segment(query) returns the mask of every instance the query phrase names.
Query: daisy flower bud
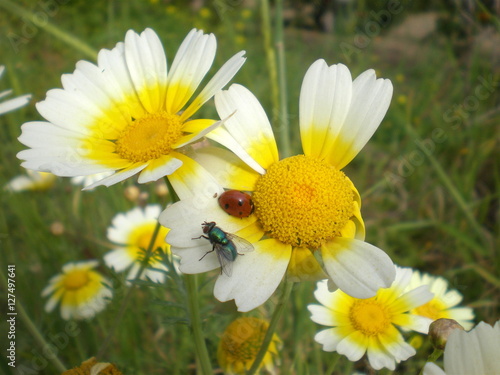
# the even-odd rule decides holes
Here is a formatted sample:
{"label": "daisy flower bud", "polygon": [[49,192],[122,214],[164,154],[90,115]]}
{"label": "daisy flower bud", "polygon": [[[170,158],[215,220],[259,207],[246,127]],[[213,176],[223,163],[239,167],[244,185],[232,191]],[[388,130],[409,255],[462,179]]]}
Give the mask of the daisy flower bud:
{"label": "daisy flower bud", "polygon": [[459,330],[465,330],[462,326],[454,320],[442,318],[435,321],[430,325],[429,330],[429,338],[435,348],[440,350],[444,350],[446,344],[451,333],[458,329]]}

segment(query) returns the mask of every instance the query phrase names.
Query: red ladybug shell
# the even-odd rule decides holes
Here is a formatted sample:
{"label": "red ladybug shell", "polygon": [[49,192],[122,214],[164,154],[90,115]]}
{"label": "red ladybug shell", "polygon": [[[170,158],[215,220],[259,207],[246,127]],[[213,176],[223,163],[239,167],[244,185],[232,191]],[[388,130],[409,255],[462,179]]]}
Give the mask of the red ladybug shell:
{"label": "red ladybug shell", "polygon": [[254,206],[250,195],[246,193],[236,190],[228,190],[223,193],[219,198],[219,204],[222,209],[227,213],[232,216],[242,218],[250,216],[254,210]]}

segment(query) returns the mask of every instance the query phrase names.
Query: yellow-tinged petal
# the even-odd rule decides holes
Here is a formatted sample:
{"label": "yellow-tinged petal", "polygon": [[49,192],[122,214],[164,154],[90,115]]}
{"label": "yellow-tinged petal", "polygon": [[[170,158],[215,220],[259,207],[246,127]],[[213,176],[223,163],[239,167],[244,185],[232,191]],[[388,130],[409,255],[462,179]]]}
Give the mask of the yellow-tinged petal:
{"label": "yellow-tinged petal", "polygon": [[253,191],[260,174],[250,168],[232,153],[221,148],[209,147],[197,150],[193,158],[215,177],[218,182],[225,188],[246,191]]}
{"label": "yellow-tinged petal", "polygon": [[[258,241],[263,237],[265,233],[262,229],[258,223],[256,218],[255,215],[251,215],[248,219],[253,219],[253,223],[234,233],[235,234],[240,237],[242,237],[249,241],[249,242],[254,243]],[[243,219],[238,219],[241,220]]]}
{"label": "yellow-tinged petal", "polygon": [[210,119],[197,119],[195,120],[187,121],[183,126],[183,131],[189,133],[197,133],[202,131],[217,121]]}
{"label": "yellow-tinged petal", "polygon": [[[228,140],[229,135],[239,144],[249,156],[259,164],[262,168],[266,169],[272,164],[279,160],[278,151],[270,123],[265,112],[256,97],[247,89],[243,86],[234,84],[228,90],[219,92],[215,97],[216,108],[221,118],[225,118],[234,113],[226,122],[225,127],[230,135],[225,134],[221,131],[215,134],[226,143],[228,148],[234,152],[246,162],[247,162],[241,150],[232,147]],[[250,163],[249,165],[255,169]]]}
{"label": "yellow-tinged petal", "polygon": [[[182,162],[182,166],[169,176],[169,180],[180,199],[188,199],[198,194],[203,194],[205,191],[208,195],[213,194],[212,191],[219,191],[219,186],[213,176],[200,164],[191,158],[178,152],[172,151],[170,155]],[[202,191],[198,190],[203,186]]]}
{"label": "yellow-tinged petal", "polygon": [[310,281],[315,281],[328,278],[327,277],[322,268],[314,256],[310,249],[303,247],[293,247],[292,253],[287,272],[288,279],[293,282]]}

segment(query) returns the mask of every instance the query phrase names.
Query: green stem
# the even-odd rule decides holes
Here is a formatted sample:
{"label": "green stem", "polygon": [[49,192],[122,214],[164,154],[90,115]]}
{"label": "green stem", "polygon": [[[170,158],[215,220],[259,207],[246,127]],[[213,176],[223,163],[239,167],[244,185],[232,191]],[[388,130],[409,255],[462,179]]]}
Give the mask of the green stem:
{"label": "green stem", "polygon": [[269,326],[261,346],[253,363],[251,367],[247,373],[247,375],[251,375],[255,374],[260,367],[263,359],[266,354],[279,320],[283,312],[292,290],[293,286],[293,282],[285,280],[282,293],[269,324]]}
{"label": "green stem", "polygon": [[[65,365],[61,362],[57,356],[57,352],[52,351],[54,346],[47,342],[32,321],[21,303],[20,302],[18,297],[15,303],[15,307],[17,315],[24,324],[27,329],[36,343],[42,348],[45,356],[54,366],[59,372],[67,371]],[[0,281],[4,290],[7,291],[8,289],[8,283],[2,267],[2,270],[0,270]]]}
{"label": "green stem", "polygon": [[[198,302],[199,300],[197,275],[187,275],[186,273],[185,278],[186,287],[188,295],[188,305],[190,328],[194,338],[194,342],[198,360],[204,375],[208,375],[213,373],[209,355],[204,336],[201,321],[201,316]],[[167,185],[172,202],[178,201],[179,199],[175,191],[168,178],[164,178]]]}
{"label": "green stem", "polygon": [[188,300],[190,319],[190,325],[194,340],[198,360],[202,370],[202,374],[207,375],[212,374],[213,372],[202,328],[200,311],[198,301],[199,301],[198,290],[197,275],[185,275],[186,286],[188,293]]}
{"label": "green stem", "polygon": [[[8,0],[0,0],[0,7],[4,8],[8,11],[28,21],[37,27],[56,37],[75,49],[81,52],[86,56],[92,59],[96,59],[97,52],[90,46],[76,37],[52,24],[48,21],[48,17],[52,15],[43,11],[40,16],[39,12],[35,14]],[[27,40],[27,37],[16,35],[17,38],[22,38],[19,40]],[[53,11],[55,12],[60,8],[58,8]]]}
{"label": "green stem", "polygon": [[[429,355],[427,362],[434,362],[443,354],[443,350],[442,350],[435,348],[433,352]],[[422,368],[419,373],[419,375],[423,375],[423,372],[424,368]]]}
{"label": "green stem", "polygon": [[[108,334],[106,338],[100,348],[96,356],[98,359],[102,358],[108,347],[114,335],[122,320],[128,305],[136,288],[136,284],[133,282],[123,300],[116,318],[115,319],[113,325]],[[144,261],[141,262],[141,266],[134,280],[134,281],[138,281],[147,266],[148,266],[150,258],[154,251],[153,247],[156,241],[161,225],[159,222],[157,222],[154,231],[147,249],[145,255]]]}
{"label": "green stem", "polygon": [[340,355],[338,353],[334,352],[333,354],[332,352],[332,360],[330,363],[329,367],[327,368],[326,375],[328,375],[332,374],[337,364],[339,359],[340,359]]}
{"label": "green stem", "polygon": [[275,120],[279,113],[280,103],[278,77],[276,58],[276,53],[272,43],[271,33],[272,35],[269,0],[261,0],[262,31],[268,71],[271,91],[271,96],[273,111],[273,119],[272,123],[276,124]]}
{"label": "green stem", "polygon": [[280,136],[278,139],[280,143],[278,148],[281,150],[283,157],[289,157],[291,154],[291,149],[290,134],[288,112],[288,95],[286,75],[286,61],[284,37],[283,26],[283,0],[276,0],[276,13],[275,36],[278,65],[279,95],[280,99],[279,127],[280,131]]}
{"label": "green stem", "polygon": [[[483,228],[478,222],[468,207],[467,203],[446,173],[434,155],[424,148],[425,146],[415,131],[409,123],[407,127],[412,137],[417,141],[416,144],[427,157],[435,171],[438,177],[449,192],[451,196],[455,201],[476,234],[486,247],[490,247],[487,234]],[[488,255],[486,249],[481,250],[482,255]]]}

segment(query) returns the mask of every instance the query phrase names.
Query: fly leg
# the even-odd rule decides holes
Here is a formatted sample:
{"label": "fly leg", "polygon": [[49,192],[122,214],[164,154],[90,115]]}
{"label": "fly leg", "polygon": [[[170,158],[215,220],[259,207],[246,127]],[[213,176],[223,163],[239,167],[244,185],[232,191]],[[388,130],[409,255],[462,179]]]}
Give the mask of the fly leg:
{"label": "fly leg", "polygon": [[[204,254],[199,260],[200,261],[208,254],[214,252],[215,250],[215,244],[212,249],[212,250],[209,251]],[[201,236],[205,238],[207,237],[203,236]]]}

